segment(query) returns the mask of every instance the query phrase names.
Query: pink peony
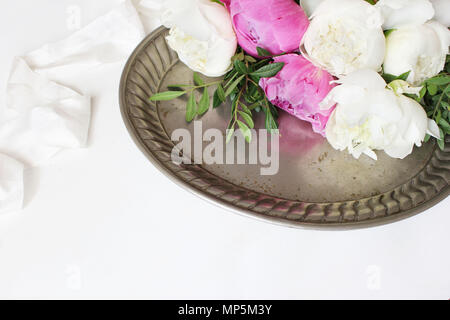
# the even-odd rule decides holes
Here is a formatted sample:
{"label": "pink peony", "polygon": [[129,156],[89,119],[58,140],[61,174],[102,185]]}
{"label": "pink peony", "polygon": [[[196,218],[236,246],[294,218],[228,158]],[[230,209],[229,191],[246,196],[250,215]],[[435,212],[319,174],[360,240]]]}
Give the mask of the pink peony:
{"label": "pink peony", "polygon": [[303,36],[309,25],[309,21],[303,9],[292,0],[221,0],[225,5],[229,9],[235,31],[236,32],[239,44],[246,52],[256,57],[258,56],[256,47],[260,47],[267,50],[273,54],[290,53],[298,50]]}
{"label": "pink peony", "polygon": [[290,54],[282,56],[276,57],[274,62],[285,62],[284,68],[274,78],[262,78],[259,84],[264,90],[268,99],[276,106],[301,119],[310,122],[314,131],[324,136],[327,122],[334,108],[327,110],[321,110],[319,104],[328,94],[335,85],[331,83],[334,79],[329,73],[316,67],[302,56],[295,54]]}

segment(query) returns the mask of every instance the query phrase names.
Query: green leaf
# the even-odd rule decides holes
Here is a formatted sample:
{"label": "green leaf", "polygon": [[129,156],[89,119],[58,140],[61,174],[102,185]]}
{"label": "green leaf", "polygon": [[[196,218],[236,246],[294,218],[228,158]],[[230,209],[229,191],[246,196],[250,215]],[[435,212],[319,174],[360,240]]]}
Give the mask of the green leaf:
{"label": "green leaf", "polygon": [[224,88],[227,88],[230,84],[234,83],[233,82],[239,74],[238,72],[233,69],[234,71],[234,72],[233,76],[229,79],[228,78],[226,85],[225,83]]}
{"label": "green leaf", "polygon": [[239,120],[237,120],[238,125],[244,137],[247,142],[247,143],[251,143],[252,137],[252,133],[250,129],[246,124]]}
{"label": "green leaf", "polygon": [[268,131],[272,131],[274,129],[273,122],[273,118],[271,114],[269,113],[271,112],[266,112],[266,117],[265,122],[266,128]]}
{"label": "green leaf", "polygon": [[220,1],[218,0],[211,0],[211,1],[219,4],[223,6],[225,5]]}
{"label": "green leaf", "polygon": [[198,74],[200,73],[194,72],[194,77],[193,75],[194,81],[194,83],[198,86],[203,86],[205,84],[200,75]]}
{"label": "green leaf", "polygon": [[246,105],[241,102],[240,105],[243,111],[249,115],[251,116],[252,115],[251,111]]}
{"label": "green leaf", "polygon": [[220,83],[217,87],[217,92],[218,96],[223,103],[226,99],[225,91],[224,90],[222,85]]}
{"label": "green leaf", "polygon": [[440,110],[438,110],[437,113],[437,115],[435,119],[436,123],[439,123],[441,119],[442,115]]}
{"label": "green leaf", "polygon": [[213,109],[219,108],[218,107],[224,102],[220,100],[218,96],[217,92],[216,90],[213,96],[213,105],[212,103]]}
{"label": "green leaf", "polygon": [[406,81],[408,78],[411,72],[412,71],[407,71],[409,72],[406,72],[402,74],[399,76],[398,75],[398,80],[401,80]]}
{"label": "green leaf", "polygon": [[439,147],[442,151],[444,151],[445,145],[445,143],[443,139],[439,139],[441,140],[437,140],[437,143]]}
{"label": "green leaf", "polygon": [[183,88],[183,86],[172,85],[168,85],[168,89],[171,91],[185,91],[185,89],[183,89],[189,87],[187,86],[186,86]]}
{"label": "green leaf", "polygon": [[262,91],[260,87],[254,83],[253,82],[249,82],[247,87],[243,95],[246,102],[250,104],[253,104],[260,101],[262,98],[261,91]]}
{"label": "green leaf", "polygon": [[244,60],[250,63],[256,63],[257,61],[254,57],[247,55],[246,55],[244,59],[246,59]]}
{"label": "green leaf", "polygon": [[383,73],[382,76],[386,83],[388,84],[396,80],[397,78],[397,76],[391,74]]}
{"label": "green leaf", "polygon": [[438,110],[437,114],[435,119],[436,123],[440,123],[438,122],[441,121],[442,115],[441,110]]}
{"label": "green leaf", "polygon": [[449,98],[450,96],[450,86],[448,86],[444,89],[443,93],[447,95]]}
{"label": "green leaf", "polygon": [[440,118],[438,123],[443,130],[444,131],[447,133],[450,133],[450,125],[444,118]]}
{"label": "green leaf", "polygon": [[420,91],[419,95],[418,100],[421,101],[425,95],[427,91],[426,85],[425,87],[424,85]]}
{"label": "green leaf", "polygon": [[282,70],[284,66],[284,63],[273,63],[262,67],[254,72],[253,72],[249,75],[251,75],[255,77],[265,78],[269,78],[274,76],[278,74],[278,72]]}
{"label": "green leaf", "polygon": [[218,85],[213,97],[213,107],[214,109],[220,106],[226,99],[224,90],[221,84]]}
{"label": "green leaf", "polygon": [[245,57],[244,52],[242,51],[238,53],[233,56],[231,60],[234,61],[238,60],[239,61],[243,61]]}
{"label": "green leaf", "polygon": [[234,62],[234,67],[237,72],[241,74],[247,74],[248,72],[248,70],[246,66],[242,61],[236,60]]}
{"label": "green leaf", "polygon": [[234,115],[238,104],[238,95],[233,93],[233,94],[230,95],[231,103],[232,101],[231,108],[231,115]]}
{"label": "green leaf", "polygon": [[427,89],[429,94],[432,95],[436,95],[438,91],[438,89],[437,85],[431,84],[432,83],[427,83]]}
{"label": "green leaf", "polygon": [[410,73],[410,71],[408,71],[398,76],[386,73],[383,73],[382,77],[386,82],[388,84],[396,80],[402,80],[406,81]]}
{"label": "green leaf", "polygon": [[266,128],[269,132],[273,132],[273,131],[278,129],[278,125],[275,119],[274,118],[270,108],[269,109],[268,107],[263,109],[266,115],[265,123],[266,127]]}
{"label": "green leaf", "polygon": [[259,111],[261,107],[261,103],[263,102],[259,101],[258,101],[249,106],[248,107],[249,110],[254,110],[256,111],[259,106]]}
{"label": "green leaf", "polygon": [[230,79],[236,75],[238,73],[233,69],[225,75],[224,80],[225,81],[229,80]]}
{"label": "green leaf", "polygon": [[386,38],[394,31],[397,29],[388,29],[390,30],[385,30],[384,33]]}
{"label": "green leaf", "polygon": [[233,127],[227,130],[226,144],[227,143],[229,143],[230,142],[232,137],[233,137],[235,130],[234,125]]}
{"label": "green leaf", "polygon": [[254,122],[251,116],[248,114],[244,112],[240,111],[238,111],[240,115],[245,121],[248,126],[252,129],[254,128]]}
{"label": "green leaf", "polygon": [[207,88],[205,88],[202,96],[199,103],[199,107],[197,112],[200,116],[204,114],[209,110],[210,104],[210,99],[209,94]]}
{"label": "green leaf", "polygon": [[197,109],[197,103],[195,99],[195,95],[192,93],[188,100],[186,110],[186,121],[188,122],[192,122],[196,115]]}
{"label": "green leaf", "polygon": [[431,136],[427,134],[425,137],[424,142],[426,143],[430,140]]}
{"label": "green leaf", "polygon": [[255,48],[257,49],[258,56],[263,57],[271,57],[272,55],[272,53],[271,53],[267,50],[263,48],[259,47]]}
{"label": "green leaf", "polygon": [[227,89],[225,93],[225,95],[226,97],[230,95],[233,91],[239,84],[243,79],[244,79],[245,75],[242,75],[231,84]]}
{"label": "green leaf", "polygon": [[272,114],[272,115],[276,120],[278,117],[278,108],[273,105],[274,104],[269,103],[270,110]]}
{"label": "green leaf", "polygon": [[438,75],[438,76],[431,78],[427,80],[426,81],[427,84],[438,86],[445,85],[450,83],[450,75]]}
{"label": "green leaf", "polygon": [[151,102],[152,101],[168,101],[179,97],[187,93],[185,92],[187,91],[165,91],[167,92],[163,92],[157,93],[149,98]]}

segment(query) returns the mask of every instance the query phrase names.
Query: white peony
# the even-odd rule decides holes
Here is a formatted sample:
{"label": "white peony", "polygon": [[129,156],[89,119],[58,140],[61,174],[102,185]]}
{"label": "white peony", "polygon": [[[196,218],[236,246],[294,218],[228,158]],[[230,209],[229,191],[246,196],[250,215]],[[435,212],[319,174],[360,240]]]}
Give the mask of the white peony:
{"label": "white peony", "polygon": [[210,77],[216,77],[221,76],[230,70],[232,64],[231,59],[236,52],[237,44],[237,39],[233,29],[230,16],[227,10],[222,6],[209,0],[167,0],[163,3],[161,20],[163,24],[171,30],[166,40],[170,47],[178,53],[180,60],[193,70]]}
{"label": "white peony", "polygon": [[435,13],[432,3],[428,0],[379,0],[375,6],[379,8],[381,11],[385,20],[383,26],[384,30],[392,29],[412,24],[416,25],[420,25],[430,20],[434,17]]}
{"label": "white peony", "polygon": [[300,4],[307,15],[310,16],[314,13],[315,9],[325,0],[300,0]]}
{"label": "white peony", "polygon": [[450,27],[450,0],[431,0],[432,3],[434,7],[436,13],[434,17],[434,21],[435,20],[447,27]]}
{"label": "white peony", "polygon": [[382,29],[383,19],[379,9],[363,0],[324,0],[313,12],[310,26],[303,39],[301,47],[302,53],[316,65],[336,76],[346,75],[356,70],[366,68],[380,72],[385,52],[385,37]]}
{"label": "white peony", "polygon": [[422,25],[411,25],[399,28],[390,33],[386,41],[386,54],[384,64],[384,72],[389,74],[400,75],[406,72],[410,71],[407,81],[415,85],[420,85],[423,81],[436,75],[444,69],[445,65],[446,57],[449,52],[450,38],[450,32],[447,28],[435,21],[430,21]]}
{"label": "white peony", "polygon": [[391,157],[403,159],[413,151],[414,144],[420,147],[427,133],[439,137],[439,130],[435,122],[428,119],[423,107],[414,100],[403,95],[399,95],[387,88],[385,82],[378,73],[372,70],[366,69],[357,71],[337,81],[340,85],[333,89],[321,105],[323,109],[328,109],[336,104],[336,108],[329,120],[326,130],[326,136],[331,145],[336,149],[342,151],[347,149],[356,159],[365,154],[376,160],[377,156],[374,150],[383,150]]}

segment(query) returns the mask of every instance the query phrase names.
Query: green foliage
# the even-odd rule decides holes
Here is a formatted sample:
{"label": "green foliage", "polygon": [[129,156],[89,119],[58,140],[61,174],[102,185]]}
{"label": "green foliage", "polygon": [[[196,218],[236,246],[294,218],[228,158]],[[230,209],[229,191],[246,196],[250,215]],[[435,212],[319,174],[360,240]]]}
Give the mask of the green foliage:
{"label": "green foliage", "polygon": [[186,120],[187,122],[191,122],[195,117],[197,113],[197,103],[195,97],[193,93],[190,94],[186,108]]}
{"label": "green foliage", "polygon": [[[255,126],[254,116],[258,113],[264,112],[266,128],[273,133],[278,129],[278,125],[277,121],[278,115],[277,109],[267,99],[263,90],[259,85],[260,79],[276,76],[284,67],[284,63],[274,63],[271,55],[268,51],[261,48],[257,48],[260,55],[267,57],[262,59],[256,59],[252,56],[246,55],[241,48],[232,59],[233,64],[231,70],[226,74],[222,80],[209,83],[206,83],[198,73],[194,73],[193,80],[194,85],[186,84],[177,84],[168,86],[169,91],[158,93],[154,95],[149,99],[152,101],[166,101],[179,98],[184,95],[188,96],[186,107],[186,122],[192,122],[197,116],[201,116],[208,112],[212,103],[213,109],[220,107],[228,99],[230,99],[231,105],[231,113],[228,128],[227,141],[229,141],[236,129],[240,129],[247,142],[250,143],[252,138],[252,130]],[[214,93],[211,99],[208,88],[216,86]],[[196,95],[197,90],[202,90],[201,98],[197,102]]]}
{"label": "green foliage", "polygon": [[405,73],[404,73],[399,76],[397,76],[385,73],[382,74],[383,79],[385,80],[387,84],[388,84],[396,80],[402,80],[406,81],[410,73],[410,71],[409,71]]}
{"label": "green foliage", "polygon": [[186,94],[186,91],[167,91],[165,92],[161,92],[154,95],[149,99],[152,101],[166,101],[174,99]]}
{"label": "green foliage", "polygon": [[438,139],[438,144],[441,149],[444,149],[445,145],[445,136],[450,134],[450,59],[450,54],[447,57],[445,70],[438,75],[425,81],[419,97],[417,97],[417,101],[421,103],[427,113],[427,116],[435,121],[438,125],[440,129],[440,139]]}

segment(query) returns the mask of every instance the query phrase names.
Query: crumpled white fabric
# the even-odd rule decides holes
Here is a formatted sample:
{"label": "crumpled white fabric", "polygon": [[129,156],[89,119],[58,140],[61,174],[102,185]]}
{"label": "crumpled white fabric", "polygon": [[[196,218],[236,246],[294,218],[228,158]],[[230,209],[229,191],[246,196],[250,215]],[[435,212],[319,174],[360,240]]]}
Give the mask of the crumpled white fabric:
{"label": "crumpled white fabric", "polygon": [[158,0],[126,0],[119,6],[62,41],[49,44],[14,60],[7,88],[7,97],[6,106],[0,106],[0,213],[20,210],[23,204],[23,168],[45,164],[52,156],[65,149],[86,147],[91,115],[91,98],[64,85],[54,81],[61,72],[75,72],[81,69],[91,72],[89,68],[126,59],[145,35],[144,23],[149,31],[160,24],[154,17],[158,11]]}
{"label": "crumpled white fabric", "polygon": [[6,120],[0,124],[0,151],[9,155],[29,166],[37,166],[42,164],[59,151],[66,148],[78,148],[86,146],[90,117],[90,97],[82,95],[68,88],[51,81],[46,77],[33,71],[23,58],[16,58],[13,64],[7,90],[7,99]]}
{"label": "crumpled white fabric", "polygon": [[0,154],[0,207],[2,213],[7,213],[12,211],[16,211],[21,209],[23,200],[23,177],[24,165],[18,161],[4,154]]}
{"label": "crumpled white fabric", "polygon": [[162,25],[161,16],[161,12],[163,7],[163,3],[167,0],[132,0],[135,6],[141,17],[141,20],[144,26],[145,31],[148,33],[152,31],[158,27]]}

